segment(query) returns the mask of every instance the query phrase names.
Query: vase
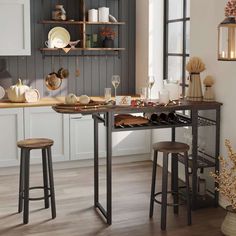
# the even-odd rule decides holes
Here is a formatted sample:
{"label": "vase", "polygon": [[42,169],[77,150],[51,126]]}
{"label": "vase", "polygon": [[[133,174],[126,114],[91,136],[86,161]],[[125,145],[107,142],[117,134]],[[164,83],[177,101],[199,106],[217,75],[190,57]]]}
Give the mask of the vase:
{"label": "vase", "polygon": [[236,234],[236,210],[233,209],[232,206],[228,206],[226,207],[227,213],[227,214],[221,226],[221,232],[226,236],[235,236]]}
{"label": "vase", "polygon": [[192,101],[202,101],[203,97],[201,83],[200,77],[200,73],[194,73],[190,75],[190,79],[188,91],[187,96],[187,100]]}
{"label": "vase", "polygon": [[103,41],[103,47],[106,48],[114,48],[114,40],[110,38],[108,38],[106,37]]}

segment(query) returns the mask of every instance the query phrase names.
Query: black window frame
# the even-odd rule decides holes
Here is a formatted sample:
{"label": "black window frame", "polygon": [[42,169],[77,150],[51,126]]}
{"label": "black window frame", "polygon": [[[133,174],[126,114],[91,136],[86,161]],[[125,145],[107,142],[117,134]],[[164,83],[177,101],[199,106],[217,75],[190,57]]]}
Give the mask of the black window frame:
{"label": "black window frame", "polygon": [[[187,17],[187,0],[183,0],[183,16],[182,18],[174,19],[169,20],[169,0],[164,0],[164,27],[163,48],[164,48],[163,55],[163,79],[166,80],[168,79],[168,61],[169,57],[174,56],[182,57],[182,77],[181,75],[182,80],[180,83],[181,89],[182,87],[182,93],[183,97],[185,96],[186,92],[186,87],[188,87],[187,83],[186,82],[186,68],[185,70],[186,64],[186,58],[190,56],[190,54],[186,52],[186,48],[187,36],[186,31],[187,33],[187,22],[190,21],[190,17]],[[182,49],[182,53],[169,53],[168,48],[168,39],[169,24],[175,23],[177,22],[183,22],[183,36]],[[190,2],[190,0],[189,0],[189,4]]]}

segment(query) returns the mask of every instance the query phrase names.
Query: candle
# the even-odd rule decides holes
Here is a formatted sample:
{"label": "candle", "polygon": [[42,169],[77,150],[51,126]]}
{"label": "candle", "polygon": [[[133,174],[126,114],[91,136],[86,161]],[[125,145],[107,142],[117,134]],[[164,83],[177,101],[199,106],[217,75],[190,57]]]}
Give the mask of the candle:
{"label": "candle", "polygon": [[225,51],[222,51],[222,58],[225,58]]}
{"label": "candle", "polygon": [[232,59],[233,57],[234,59],[234,51],[231,51],[230,55]]}

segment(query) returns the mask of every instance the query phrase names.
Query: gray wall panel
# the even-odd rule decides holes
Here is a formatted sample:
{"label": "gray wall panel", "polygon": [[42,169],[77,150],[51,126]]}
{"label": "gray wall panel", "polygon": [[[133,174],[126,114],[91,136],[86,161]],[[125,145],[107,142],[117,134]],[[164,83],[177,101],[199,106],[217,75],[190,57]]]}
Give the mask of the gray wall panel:
{"label": "gray wall panel", "polygon": [[[120,6],[121,11],[119,14],[122,20],[126,21],[126,26],[120,26],[121,37],[120,46],[125,47],[126,51],[121,53],[119,57],[115,56],[83,57],[79,56],[69,57],[56,57],[57,53],[47,57],[43,58],[41,53],[38,49],[42,47],[47,37],[48,32],[54,25],[48,26],[44,26],[38,23],[41,19],[50,19],[52,10],[58,1],[56,0],[31,0],[31,37],[32,55],[29,57],[0,57],[6,60],[7,68],[12,76],[14,83],[20,77],[33,87],[36,87],[40,92],[42,96],[55,96],[64,95],[70,92],[76,93],[78,95],[85,94],[97,96],[104,95],[104,87],[112,87],[111,80],[112,73],[121,75],[121,84],[118,90],[118,94],[133,94],[135,90],[135,13],[135,0],[119,0],[123,3]],[[53,71],[57,71],[61,67],[68,68],[70,73],[69,78],[63,82],[61,88],[57,91],[48,91],[44,84],[44,79],[47,74]],[[88,4],[88,8],[97,8],[106,5],[110,8],[111,14],[118,18],[118,0],[85,0]],[[60,3],[64,4],[68,18],[79,19],[79,7],[78,0],[60,0]],[[73,40],[79,39],[77,26],[65,26],[70,32]],[[86,33],[91,33],[99,28],[98,26],[89,26]],[[77,68],[81,71],[79,78],[76,73]],[[102,51],[97,54],[104,54]],[[111,91],[114,95],[114,90]],[[117,30],[119,28],[115,26]]]}

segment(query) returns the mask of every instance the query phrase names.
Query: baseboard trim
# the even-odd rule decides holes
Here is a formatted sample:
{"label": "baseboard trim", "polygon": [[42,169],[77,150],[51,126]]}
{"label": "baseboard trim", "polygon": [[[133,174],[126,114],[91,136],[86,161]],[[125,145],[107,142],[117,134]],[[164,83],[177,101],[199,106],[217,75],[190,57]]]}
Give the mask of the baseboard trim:
{"label": "baseboard trim", "polygon": [[[53,163],[53,169],[55,170],[68,169],[73,168],[90,167],[94,165],[94,163],[93,159],[88,159],[86,160],[82,160],[66,161],[62,161]],[[139,155],[122,156],[114,157],[112,159],[112,163],[115,164],[119,164],[144,161],[150,160],[150,154],[141,154]],[[18,174],[19,172],[19,166],[16,166],[12,167],[1,167],[0,170],[0,176],[7,175]],[[41,163],[37,164],[33,164],[29,167],[32,172],[37,171],[41,171],[42,165]],[[105,165],[106,161],[106,158],[101,158],[99,159],[100,165]]]}

